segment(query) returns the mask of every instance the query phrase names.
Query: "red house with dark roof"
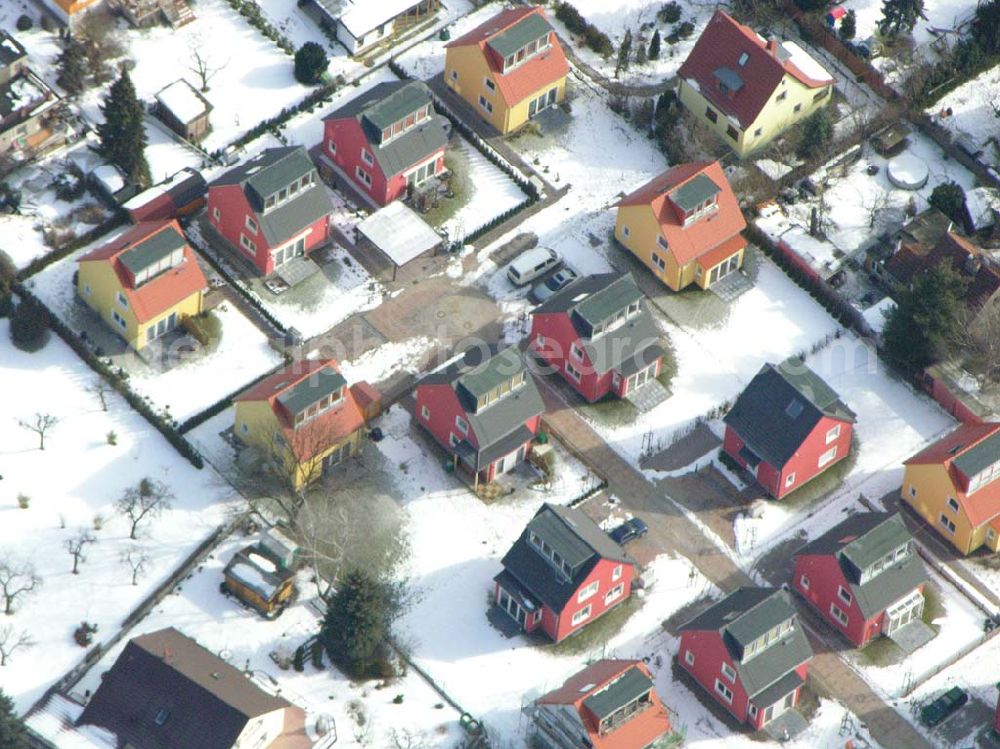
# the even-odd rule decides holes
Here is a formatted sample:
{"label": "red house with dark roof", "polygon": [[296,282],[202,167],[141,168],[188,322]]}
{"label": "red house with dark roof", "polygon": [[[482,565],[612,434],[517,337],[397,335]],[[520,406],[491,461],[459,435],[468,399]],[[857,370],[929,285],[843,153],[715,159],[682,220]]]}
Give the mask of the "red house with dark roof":
{"label": "red house with dark roof", "polygon": [[502,560],[503,571],[495,577],[494,603],[502,614],[508,616],[526,633],[540,631],[557,642],[582,629],[585,625],[626,600],[631,594],[636,562],[584,512],[576,508],[544,504]]}
{"label": "red house with dark roof", "polygon": [[766,364],[740,395],[724,419],[726,426],[723,448],[725,453],[755,477],[757,482],[775,499],[780,499],[814,478],[846,457],[850,452],[855,415],[826,383],[799,360],[792,358],[779,365]]}
{"label": "red house with dark roof", "polygon": [[321,148],[326,159],[365,196],[369,196],[376,205],[383,206],[406,194],[408,188],[413,188],[442,173],[450,123],[434,111],[431,94],[426,85],[419,81],[394,81],[379,84],[324,118],[324,140]]}
{"label": "red house with dark roof", "polygon": [[927,580],[926,571],[915,550],[912,538],[898,513],[855,513],[796,552],[793,587],[830,625],[859,648],[882,633],[891,638],[898,635],[909,624],[920,621],[924,605],[923,590]]}
{"label": "red house with dark roof", "polygon": [[642,661],[602,659],[572,676],[560,687],[536,700],[532,716],[536,738],[543,749],[578,749],[583,745],[593,749],[642,749],[653,746],[670,732],[669,716],[657,693],[651,672]]}
{"label": "red house with dark roof", "polygon": [[829,102],[834,82],[833,77],[796,42],[774,38],[767,39],[721,10],[716,10],[688,57],[678,71],[678,96],[683,105],[717,134],[740,156],[761,149],[787,129]]}
{"label": "red house with dark roof", "polygon": [[607,273],[577,279],[533,310],[530,343],[533,353],[559,372],[569,385],[591,403],[612,393],[618,397],[625,397],[659,375],[664,351],[659,332],[646,307],[644,296],[629,273]]}

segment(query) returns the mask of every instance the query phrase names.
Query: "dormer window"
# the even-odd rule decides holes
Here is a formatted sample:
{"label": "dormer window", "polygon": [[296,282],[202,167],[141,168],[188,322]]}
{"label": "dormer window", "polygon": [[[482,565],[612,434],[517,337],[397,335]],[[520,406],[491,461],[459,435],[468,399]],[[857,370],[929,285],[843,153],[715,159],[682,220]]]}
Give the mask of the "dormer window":
{"label": "dormer window", "polygon": [[162,707],[156,714],[154,718],[154,724],[159,727],[163,726],[168,719],[170,714],[168,710]]}
{"label": "dormer window", "polygon": [[276,202],[276,198],[272,195],[265,200],[264,207],[265,212],[269,210],[275,206]]}

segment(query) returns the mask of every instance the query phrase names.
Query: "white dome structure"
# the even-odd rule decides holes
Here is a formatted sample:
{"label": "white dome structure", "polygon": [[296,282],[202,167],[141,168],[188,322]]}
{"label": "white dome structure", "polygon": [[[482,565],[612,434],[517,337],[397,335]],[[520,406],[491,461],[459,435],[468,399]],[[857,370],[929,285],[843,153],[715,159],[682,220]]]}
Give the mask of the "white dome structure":
{"label": "white dome structure", "polygon": [[898,188],[906,190],[918,190],[928,182],[929,170],[924,160],[912,154],[904,153],[889,161],[887,168],[887,173],[889,181]]}

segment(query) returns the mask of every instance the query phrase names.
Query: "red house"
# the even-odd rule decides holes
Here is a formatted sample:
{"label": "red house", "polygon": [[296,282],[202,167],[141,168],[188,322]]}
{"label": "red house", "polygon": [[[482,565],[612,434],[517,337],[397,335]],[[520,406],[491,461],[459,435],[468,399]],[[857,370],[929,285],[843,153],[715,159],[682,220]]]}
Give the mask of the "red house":
{"label": "red house", "polygon": [[502,560],[504,570],[495,577],[494,603],[513,618],[524,632],[541,631],[558,643],[630,597],[635,564],[633,559],[580,509],[544,504]]}
{"label": "red house", "polygon": [[658,741],[670,732],[669,716],[657,693],[650,671],[642,661],[604,659],[594,663],[571,677],[560,687],[539,698],[535,703],[532,717],[535,729],[534,735],[543,749],[579,749],[582,745],[595,749],[639,749],[656,746]]}
{"label": "red house", "polygon": [[611,394],[623,398],[660,374],[664,351],[658,330],[645,305],[644,296],[629,273],[606,273],[578,279],[548,299],[532,312],[531,350],[564,378],[577,392],[591,403]]}
{"label": "red house", "polygon": [[207,184],[198,170],[186,167],[165,181],[138,194],[123,205],[133,223],[156,220],[168,220],[190,215],[205,205],[206,201]]}
{"label": "red house", "polygon": [[909,623],[920,621],[924,604],[923,589],[927,579],[926,572],[914,549],[912,538],[898,513],[855,513],[796,553],[793,587],[827,621],[859,648],[881,633],[891,637]]}
{"label": "red house", "polygon": [[679,664],[735,718],[759,729],[797,704],[813,653],[799,624],[787,592],[772,588],[742,587],[680,627]]}
{"label": "red house", "polygon": [[408,188],[415,187],[444,171],[444,155],[451,123],[434,112],[430,90],[421,81],[394,81],[379,84],[324,118],[324,136],[322,151],[325,158],[364,195],[370,196],[374,203],[383,206],[406,194]]}
{"label": "red house", "polygon": [[311,159],[303,146],[268,149],[209,184],[207,209],[211,225],[245,258],[250,261],[261,275],[268,275],[295,258],[304,256],[329,240],[329,218],[332,211],[331,201]]}
{"label": "red house", "polygon": [[488,483],[522,462],[529,452],[545,408],[535,382],[526,369],[522,354],[514,347],[501,350],[491,347],[486,351],[477,347],[471,349],[447,367],[424,377],[416,387],[416,412],[418,420],[453,457],[455,464],[474,474],[476,483]]}
{"label": "red house", "polygon": [[754,476],[759,484],[774,498],[779,500],[849,455],[855,415],[826,383],[799,360],[792,358],[779,365],[766,364],[745,389],[724,419],[726,426],[723,448],[725,452]]}

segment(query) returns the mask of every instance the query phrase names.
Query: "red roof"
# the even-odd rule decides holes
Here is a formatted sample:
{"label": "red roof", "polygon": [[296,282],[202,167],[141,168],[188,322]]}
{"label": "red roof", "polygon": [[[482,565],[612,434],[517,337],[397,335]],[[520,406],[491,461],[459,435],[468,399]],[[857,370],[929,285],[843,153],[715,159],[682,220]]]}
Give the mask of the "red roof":
{"label": "red roof", "polygon": [[[701,94],[725,114],[735,117],[744,129],[752,124],[758,117],[786,74],[791,76],[808,88],[817,88],[832,84],[833,77],[813,78],[793,62],[784,43],[774,40],[766,41],[749,27],[739,23],[722,10],[716,10],[687,58],[678,71],[679,77],[695,81]],[[733,93],[723,93],[715,73],[724,68],[741,80],[743,86]],[[741,66],[740,61],[744,52],[747,56]]]}
{"label": "red roof", "polygon": [[291,414],[278,401],[279,396],[326,367],[339,373],[340,369],[335,359],[319,360],[298,360],[237,395],[233,401],[267,401],[282,427],[286,439],[300,461],[306,460],[330,446],[348,437],[365,425],[363,406],[359,405],[357,398],[359,390],[356,386],[344,388],[344,394],[339,404],[295,429]]}
{"label": "red roof", "polygon": [[947,469],[955,491],[955,495],[972,525],[977,527],[1000,515],[1000,480],[994,480],[969,495],[964,492],[965,481],[959,477],[957,469],[952,464],[955,458],[963,454],[983,441],[1000,431],[1000,423],[992,422],[975,424],[963,424],[946,436],[905,461],[904,465],[942,465]]}
{"label": "red roof", "polygon": [[535,6],[505,9],[482,24],[447,44],[446,48],[475,45],[479,47],[486,60],[501,95],[508,106],[515,105],[540,89],[565,77],[570,70],[561,46],[554,32],[550,32],[551,46],[544,52],[535,56],[506,74],[502,73],[503,59],[487,46],[491,40],[500,34],[511,29],[532,15],[537,15],[548,21],[547,16],[542,8]]}
{"label": "red roof", "polygon": [[154,319],[192,295],[207,288],[207,281],[198,264],[192,248],[184,241],[184,262],[172,269],[159,275],[133,289],[131,276],[119,259],[122,254],[140,243],[164,231],[173,231],[184,240],[184,235],[176,220],[165,221],[141,222],[110,242],[81,257],[77,262],[110,261],[119,279],[121,288],[140,324]]}
{"label": "red roof", "polygon": [[[646,205],[650,207],[659,222],[661,231],[678,264],[685,265],[695,259],[705,258],[705,265],[717,248],[728,247],[728,253],[718,259],[722,260],[737,251],[740,243],[745,243],[740,234],[746,223],[735,196],[718,162],[692,162],[673,167],[621,200],[618,207]],[[670,193],[699,175],[704,175],[719,189],[717,210],[685,227],[682,213],[670,199]],[[725,248],[718,252],[727,252]]]}
{"label": "red roof", "polygon": [[637,669],[652,681],[652,674],[641,661],[605,659],[596,662],[569,678],[562,686],[538,699],[537,704],[568,705],[574,708],[586,728],[593,749],[631,749],[648,746],[670,730],[669,718],[654,687],[651,693],[651,706],[643,711],[635,714],[613,730],[599,734],[599,721],[583,704],[585,699],[600,691],[633,668]]}
{"label": "red roof", "polygon": [[974,309],[978,309],[1000,290],[1000,270],[991,258],[983,254],[982,250],[967,239],[951,231],[947,231],[941,238],[930,254],[930,264],[935,264],[945,259],[949,259],[956,270],[972,276],[966,291],[966,302]]}

